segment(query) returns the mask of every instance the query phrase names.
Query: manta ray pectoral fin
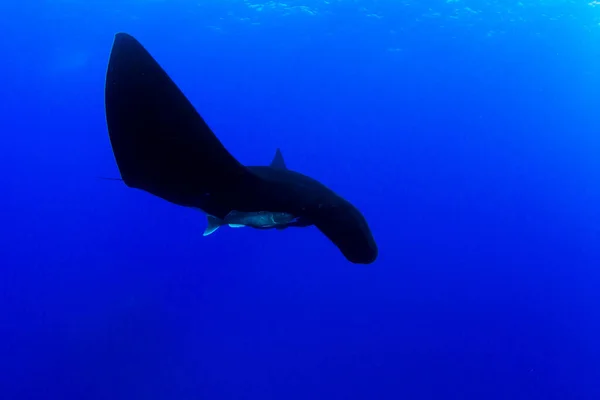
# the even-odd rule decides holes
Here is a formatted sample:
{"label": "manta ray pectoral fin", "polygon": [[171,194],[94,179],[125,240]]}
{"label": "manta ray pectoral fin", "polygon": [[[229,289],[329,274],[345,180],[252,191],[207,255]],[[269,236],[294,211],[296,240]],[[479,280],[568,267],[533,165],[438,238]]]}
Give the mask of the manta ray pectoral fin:
{"label": "manta ray pectoral fin", "polygon": [[287,168],[286,164],[282,155],[281,151],[278,147],[275,154],[275,155],[270,165],[273,168],[282,169],[286,170]]}
{"label": "manta ray pectoral fin", "polygon": [[257,177],[235,159],[225,148],[187,98],[145,48],[133,36],[119,32],[115,37],[109,60],[105,89],[105,106],[108,131],[115,158],[122,178],[127,186],[143,190],[176,204],[203,208],[205,212],[221,217],[228,211],[215,202],[205,200],[212,192],[228,193],[230,197],[236,196],[235,189],[241,186],[248,187]]}
{"label": "manta ray pectoral fin", "polygon": [[358,210],[349,203],[342,199],[343,203],[337,206],[320,213],[313,218],[314,225],[330,240],[335,244],[342,253],[350,262],[360,264],[369,264],[375,261],[378,255],[378,249],[375,241],[364,217]]}
{"label": "manta ray pectoral fin", "polygon": [[241,228],[245,227],[245,225],[239,224],[229,224],[229,227],[234,228]]}

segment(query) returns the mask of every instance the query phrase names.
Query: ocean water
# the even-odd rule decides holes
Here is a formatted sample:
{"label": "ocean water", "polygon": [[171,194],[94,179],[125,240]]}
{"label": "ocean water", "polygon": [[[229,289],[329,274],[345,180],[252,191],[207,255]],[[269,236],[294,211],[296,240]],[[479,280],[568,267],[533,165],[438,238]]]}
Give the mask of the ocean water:
{"label": "ocean water", "polygon": [[[259,3],[252,0],[31,0],[0,3],[0,154],[0,399],[5,400],[230,400],[361,399],[378,400],[600,400],[600,120],[597,107],[600,78],[600,6],[597,1],[413,0],[315,0]],[[244,165],[268,164],[279,146],[289,167],[320,180],[363,210],[379,246],[378,260],[369,266],[350,264],[316,228],[263,231],[225,228],[208,237],[201,237],[207,222],[201,212],[182,208],[99,176],[119,177],[108,138],[104,112],[104,81],[110,48],[116,32],[131,33],[151,52],[202,114],[224,144]]]}

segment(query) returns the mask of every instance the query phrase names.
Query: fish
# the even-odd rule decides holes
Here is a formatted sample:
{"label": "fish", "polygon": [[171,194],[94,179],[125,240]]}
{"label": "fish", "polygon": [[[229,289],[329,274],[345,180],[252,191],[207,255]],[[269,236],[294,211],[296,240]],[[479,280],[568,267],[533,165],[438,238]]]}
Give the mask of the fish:
{"label": "fish", "polygon": [[143,191],[176,205],[197,209],[224,221],[230,213],[254,213],[261,212],[290,214],[297,220],[286,225],[301,227],[314,226],[331,241],[348,261],[357,264],[372,264],[378,256],[378,248],[370,228],[364,216],[354,205],[317,180],[288,168],[279,149],[270,165],[245,166],[228,151],[182,91],[143,45],[129,33],[120,32],[115,35],[108,62],[105,81],[104,99],[107,128],[112,151],[122,180],[127,187]]}
{"label": "fish", "polygon": [[202,236],[207,236],[213,233],[223,225],[227,225],[232,228],[251,227],[259,229],[268,229],[272,228],[279,229],[285,229],[291,223],[297,222],[298,218],[291,214],[283,212],[271,212],[267,211],[249,212],[242,212],[233,210],[223,219],[211,215],[207,215],[207,227]]}

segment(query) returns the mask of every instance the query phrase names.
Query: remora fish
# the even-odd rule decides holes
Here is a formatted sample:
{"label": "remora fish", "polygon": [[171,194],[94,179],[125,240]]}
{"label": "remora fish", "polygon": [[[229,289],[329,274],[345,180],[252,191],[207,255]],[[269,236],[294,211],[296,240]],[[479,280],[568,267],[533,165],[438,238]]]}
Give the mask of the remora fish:
{"label": "remora fish", "polygon": [[264,211],[254,212],[241,212],[233,210],[223,219],[209,215],[207,217],[208,225],[203,235],[206,236],[210,235],[223,225],[227,225],[233,228],[238,228],[247,226],[259,229],[267,229],[271,228],[282,229],[286,228],[289,224],[297,222],[299,219],[291,214],[282,212],[268,212]]}
{"label": "remora fish", "polygon": [[291,214],[302,221],[298,226],[314,225],[337,246],[344,256],[353,263],[370,264],[377,258],[378,249],[369,227],[362,213],[350,203],[316,180],[287,168],[282,158],[269,166],[244,166],[229,153],[182,92],[150,54],[136,39],[126,33],[118,33],[115,37],[109,60],[105,88],[105,106],[108,131],[113,151],[122,179],[128,187],[140,189],[175,204],[199,209],[210,215],[223,219],[232,212],[278,212]]}

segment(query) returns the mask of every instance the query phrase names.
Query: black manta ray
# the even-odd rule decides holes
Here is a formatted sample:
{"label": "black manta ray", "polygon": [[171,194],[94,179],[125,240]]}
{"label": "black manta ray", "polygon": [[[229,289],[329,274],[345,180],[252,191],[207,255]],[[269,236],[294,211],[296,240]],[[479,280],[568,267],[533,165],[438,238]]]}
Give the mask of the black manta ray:
{"label": "black manta ray", "polygon": [[136,39],[126,33],[118,33],[115,37],[109,60],[105,89],[105,106],[109,136],[115,158],[123,181],[128,187],[140,189],[177,205],[199,209],[210,215],[223,220],[231,213],[285,213],[295,217],[285,226],[276,226],[280,229],[290,226],[315,226],[336,245],[347,259],[354,263],[370,264],[377,258],[378,250],[370,229],[361,212],[350,203],[316,180],[287,168],[279,150],[270,166],[244,166],[229,153],[182,92],[150,54]]}

